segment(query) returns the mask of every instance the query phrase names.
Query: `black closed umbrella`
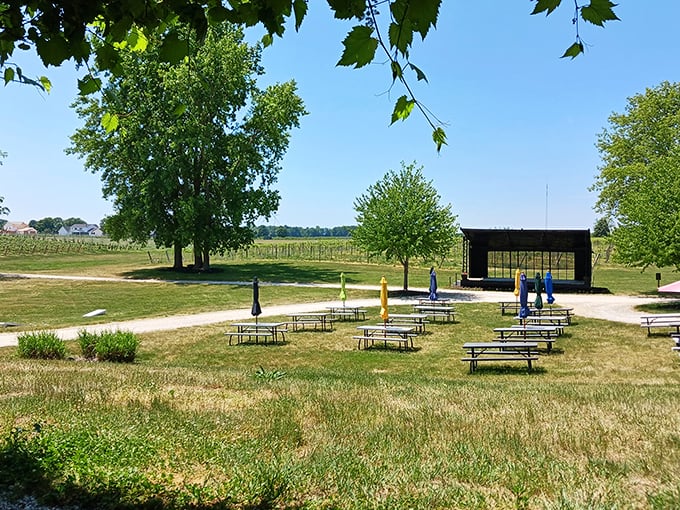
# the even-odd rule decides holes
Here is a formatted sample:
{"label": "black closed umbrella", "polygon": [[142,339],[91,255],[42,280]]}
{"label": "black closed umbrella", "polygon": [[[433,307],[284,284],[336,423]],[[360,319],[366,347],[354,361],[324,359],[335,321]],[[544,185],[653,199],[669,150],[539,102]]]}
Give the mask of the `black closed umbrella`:
{"label": "black closed umbrella", "polygon": [[254,276],[252,285],[253,291],[253,302],[251,310],[251,315],[255,316],[257,323],[257,318],[262,312],[262,310],[259,301],[259,287],[258,278]]}

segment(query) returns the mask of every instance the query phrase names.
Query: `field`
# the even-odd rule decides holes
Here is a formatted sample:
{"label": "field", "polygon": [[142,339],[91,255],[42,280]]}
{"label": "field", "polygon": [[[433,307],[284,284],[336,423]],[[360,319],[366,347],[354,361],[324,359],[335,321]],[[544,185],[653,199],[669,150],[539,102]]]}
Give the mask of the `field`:
{"label": "field", "polygon": [[[465,341],[492,339],[491,327],[507,323],[492,303],[459,303],[456,323],[430,325],[412,352],[378,349],[358,351],[352,338],[356,323],[340,322],[333,332],[289,332],[285,345],[226,345],[223,324],[140,335],[140,351],[133,365],[81,361],[76,343],[68,342],[70,358],[64,361],[18,360],[15,347],[0,349],[0,486],[8,495],[32,493],[48,502],[94,508],[324,508],[464,508],[591,509],[680,507],[680,405],[680,357],[670,352],[671,341],[664,335],[646,336],[639,327],[579,317],[551,354],[543,353],[531,374],[521,365],[485,365],[470,375],[461,346]],[[4,272],[33,272],[164,279],[157,283],[44,281],[8,279],[0,281],[0,300],[4,315],[9,309],[47,327],[78,323],[80,312],[105,303],[120,318],[247,306],[251,295],[247,286],[169,283],[197,276],[169,274],[158,261],[159,253],[133,250],[112,253],[8,255],[0,258]],[[254,273],[266,281],[335,282],[340,271],[348,273],[348,283],[375,285],[381,273],[400,283],[401,267],[363,262],[250,259],[217,260],[217,272],[203,278],[247,282]],[[656,286],[653,273],[606,265],[610,291],[652,293]],[[265,297],[272,303],[334,299],[334,289],[267,287]],[[412,286],[427,286],[427,264],[414,268]],[[370,308],[367,324],[377,320],[378,308]],[[349,299],[376,293],[352,290]],[[395,306],[392,313],[409,311]]]}

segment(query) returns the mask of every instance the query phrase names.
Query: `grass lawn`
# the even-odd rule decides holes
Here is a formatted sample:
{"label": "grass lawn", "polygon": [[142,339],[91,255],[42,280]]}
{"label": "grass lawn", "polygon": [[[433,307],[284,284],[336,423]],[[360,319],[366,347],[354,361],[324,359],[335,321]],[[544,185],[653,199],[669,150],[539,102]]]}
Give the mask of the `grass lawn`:
{"label": "grass lawn", "polygon": [[[0,486],[18,493],[37,493],[48,501],[77,502],[93,508],[376,508],[543,508],[547,509],[680,508],[680,405],[680,358],[670,351],[671,341],[665,336],[648,337],[637,327],[578,317],[548,355],[543,351],[531,374],[521,362],[506,366],[487,363],[470,375],[461,345],[466,341],[492,339],[492,327],[510,323],[491,302],[457,304],[458,323],[429,325],[427,334],[417,337],[415,352],[377,349],[358,351],[352,337],[357,323],[339,322],[333,332],[290,332],[284,345],[228,345],[224,338],[225,324],[140,335],[141,344],[135,364],[92,363],[79,360],[77,344],[68,342],[73,358],[66,361],[18,360],[14,348],[0,349]],[[369,310],[368,324],[377,321],[378,308]],[[395,306],[392,313],[409,311]]]}

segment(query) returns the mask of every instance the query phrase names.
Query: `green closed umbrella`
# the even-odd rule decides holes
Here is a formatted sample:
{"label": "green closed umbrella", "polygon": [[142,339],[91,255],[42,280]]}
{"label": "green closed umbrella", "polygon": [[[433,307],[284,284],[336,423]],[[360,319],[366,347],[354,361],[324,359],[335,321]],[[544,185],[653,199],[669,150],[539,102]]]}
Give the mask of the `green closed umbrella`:
{"label": "green closed umbrella", "polygon": [[340,283],[341,287],[340,292],[340,299],[341,299],[343,303],[343,307],[345,306],[345,302],[347,298],[346,294],[345,281],[345,276],[343,271],[340,276]]}
{"label": "green closed umbrella", "polygon": [[543,302],[541,294],[542,286],[542,281],[540,273],[537,272],[535,276],[535,284],[536,297],[534,303],[534,307],[540,311],[543,307]]}

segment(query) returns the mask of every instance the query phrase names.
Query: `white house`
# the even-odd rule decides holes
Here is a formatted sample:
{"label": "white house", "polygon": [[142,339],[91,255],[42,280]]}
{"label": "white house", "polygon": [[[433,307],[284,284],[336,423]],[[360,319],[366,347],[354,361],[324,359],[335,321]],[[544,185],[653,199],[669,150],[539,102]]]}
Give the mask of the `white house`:
{"label": "white house", "polygon": [[88,236],[99,237],[103,236],[103,231],[95,224],[76,224],[69,226],[63,226],[59,228],[58,234],[63,236],[67,235],[82,236]]}

